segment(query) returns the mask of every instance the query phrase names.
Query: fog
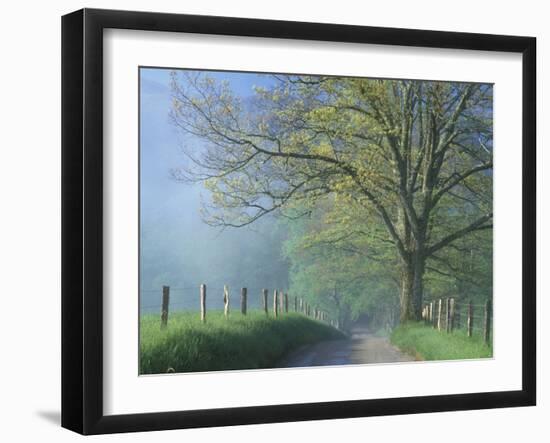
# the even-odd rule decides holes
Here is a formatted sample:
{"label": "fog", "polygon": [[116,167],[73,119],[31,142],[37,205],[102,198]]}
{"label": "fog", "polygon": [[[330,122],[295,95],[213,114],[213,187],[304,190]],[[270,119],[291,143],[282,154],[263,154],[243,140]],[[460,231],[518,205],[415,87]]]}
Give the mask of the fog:
{"label": "fog", "polygon": [[[170,106],[169,70],[141,69],[140,112],[140,306],[142,312],[159,311],[163,284],[170,287],[170,309],[199,309],[199,285],[203,283],[207,285],[207,303],[211,309],[221,309],[223,305],[223,285],[229,286],[233,307],[237,306],[241,287],[247,287],[250,308],[259,307],[261,289],[286,289],[288,285],[288,264],[282,254],[281,247],[286,237],[284,226],[273,218],[265,218],[248,227],[222,229],[205,225],[200,216],[201,201],[209,198],[208,192],[202,185],[177,182],[170,176],[170,170],[179,166],[185,160],[180,148],[180,138],[167,118]],[[232,80],[230,74],[224,74],[224,78],[234,81],[231,86],[244,95],[252,93],[251,84],[239,83],[238,79]],[[262,79],[255,78],[256,84],[261,83]]]}

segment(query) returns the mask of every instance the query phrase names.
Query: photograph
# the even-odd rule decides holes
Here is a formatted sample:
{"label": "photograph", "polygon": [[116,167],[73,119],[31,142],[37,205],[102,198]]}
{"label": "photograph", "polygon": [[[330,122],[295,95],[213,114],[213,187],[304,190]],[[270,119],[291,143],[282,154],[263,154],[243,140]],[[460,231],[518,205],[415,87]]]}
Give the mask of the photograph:
{"label": "photograph", "polygon": [[493,359],[493,84],[446,80],[336,76],[319,73],[288,73],[209,70],[192,67],[139,66],[139,376],[196,372],[258,370],[394,363],[408,365],[428,361]]}

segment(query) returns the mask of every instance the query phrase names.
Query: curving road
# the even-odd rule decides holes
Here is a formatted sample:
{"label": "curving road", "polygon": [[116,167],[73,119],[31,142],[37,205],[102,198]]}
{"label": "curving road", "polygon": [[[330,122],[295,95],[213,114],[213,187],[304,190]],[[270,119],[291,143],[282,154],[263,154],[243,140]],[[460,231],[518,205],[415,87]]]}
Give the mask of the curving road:
{"label": "curving road", "polygon": [[355,364],[381,363],[415,361],[414,357],[404,353],[390,343],[388,338],[375,336],[363,325],[357,325],[352,328],[350,339],[326,341],[301,348],[289,354],[278,366],[283,367],[298,367],[327,366]]}

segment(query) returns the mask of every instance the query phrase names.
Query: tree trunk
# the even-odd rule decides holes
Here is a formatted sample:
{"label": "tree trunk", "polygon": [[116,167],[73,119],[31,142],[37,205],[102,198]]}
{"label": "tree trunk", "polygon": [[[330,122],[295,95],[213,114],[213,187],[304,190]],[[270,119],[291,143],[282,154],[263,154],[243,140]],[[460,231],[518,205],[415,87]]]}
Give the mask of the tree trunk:
{"label": "tree trunk", "polygon": [[412,301],[414,318],[415,320],[419,320],[421,317],[421,313],[423,301],[423,278],[425,270],[425,258],[419,253],[414,263],[413,297]]}
{"label": "tree trunk", "polygon": [[421,319],[422,304],[423,298],[423,278],[425,267],[425,259],[421,254],[415,253],[410,261],[402,263],[401,280],[400,307],[400,323],[412,320],[417,321]]}
{"label": "tree trunk", "polygon": [[403,263],[401,271],[400,303],[400,323],[403,323],[413,318],[412,295],[414,283],[414,273],[412,267],[407,263]]}

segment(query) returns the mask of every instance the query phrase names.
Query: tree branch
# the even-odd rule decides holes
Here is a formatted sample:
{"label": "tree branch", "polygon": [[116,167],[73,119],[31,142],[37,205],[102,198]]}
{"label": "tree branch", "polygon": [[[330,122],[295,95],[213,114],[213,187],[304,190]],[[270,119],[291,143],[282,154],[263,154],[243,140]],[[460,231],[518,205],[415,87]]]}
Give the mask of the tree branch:
{"label": "tree branch", "polygon": [[493,218],[493,214],[491,213],[479,218],[475,221],[466,227],[455,232],[442,239],[438,242],[431,246],[426,249],[426,255],[429,256],[456,240],[472,232],[477,230],[488,229],[492,228],[492,224],[490,225],[484,224]]}

